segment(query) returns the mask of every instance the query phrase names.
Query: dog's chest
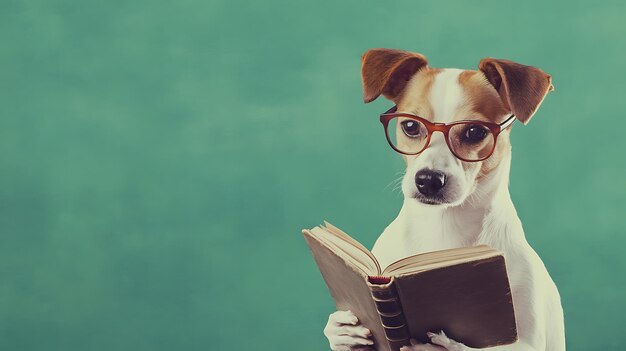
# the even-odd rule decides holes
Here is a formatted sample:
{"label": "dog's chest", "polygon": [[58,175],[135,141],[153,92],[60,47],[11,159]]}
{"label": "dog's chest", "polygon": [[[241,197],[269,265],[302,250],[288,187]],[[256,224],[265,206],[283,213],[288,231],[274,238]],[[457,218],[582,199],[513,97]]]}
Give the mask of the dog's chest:
{"label": "dog's chest", "polygon": [[425,226],[417,226],[413,224],[402,221],[398,219],[390,224],[376,241],[372,251],[383,268],[392,263],[406,257],[422,253],[440,250],[467,246],[466,242],[462,240],[463,236],[458,233],[454,232],[449,228]]}

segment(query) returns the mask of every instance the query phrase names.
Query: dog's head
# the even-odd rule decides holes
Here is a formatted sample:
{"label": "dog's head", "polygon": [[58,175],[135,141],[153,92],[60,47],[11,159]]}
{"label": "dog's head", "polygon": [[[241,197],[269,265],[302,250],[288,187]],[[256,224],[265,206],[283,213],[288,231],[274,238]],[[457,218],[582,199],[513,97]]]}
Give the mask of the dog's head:
{"label": "dog's head", "polygon": [[[540,69],[506,60],[487,58],[481,60],[477,70],[443,69],[429,67],[426,58],[421,54],[389,49],[371,49],[362,56],[362,75],[364,99],[367,104],[382,95],[397,105],[397,111],[418,116],[429,122],[448,124],[460,120],[485,121],[493,125],[502,123],[512,114],[524,124],[528,123],[549,91],[553,89],[550,76]],[[453,154],[449,145],[456,142],[454,138],[480,138],[485,134],[484,125],[464,125],[466,129],[449,134],[447,141],[443,132],[433,131],[427,147],[416,155],[402,154],[407,167],[402,183],[404,196],[429,205],[452,206],[462,204],[480,183],[510,152],[509,128],[504,129],[496,136],[493,151],[488,158],[477,162],[463,161]],[[410,138],[416,123],[401,123],[402,118],[398,118],[389,133],[400,133],[398,138]]]}

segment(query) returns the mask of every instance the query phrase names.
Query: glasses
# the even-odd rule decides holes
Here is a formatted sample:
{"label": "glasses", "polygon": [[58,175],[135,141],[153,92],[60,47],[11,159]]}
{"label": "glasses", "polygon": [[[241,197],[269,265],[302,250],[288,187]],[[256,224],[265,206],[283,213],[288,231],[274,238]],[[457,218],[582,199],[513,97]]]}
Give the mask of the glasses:
{"label": "glasses", "polygon": [[387,140],[392,148],[399,153],[407,155],[417,155],[427,148],[430,142],[432,134],[436,131],[442,132],[450,151],[460,160],[468,162],[477,162],[489,158],[495,149],[498,135],[515,121],[515,114],[510,116],[500,124],[476,120],[463,120],[450,123],[434,123],[415,115],[407,113],[397,113],[397,105],[380,115],[380,120],[384,127]]}

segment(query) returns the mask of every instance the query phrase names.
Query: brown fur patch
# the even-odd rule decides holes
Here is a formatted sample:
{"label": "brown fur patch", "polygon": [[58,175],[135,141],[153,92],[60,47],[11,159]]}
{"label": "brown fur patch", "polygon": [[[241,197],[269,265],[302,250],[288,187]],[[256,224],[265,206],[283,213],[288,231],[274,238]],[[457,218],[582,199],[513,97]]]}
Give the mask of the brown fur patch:
{"label": "brown fur patch", "polygon": [[459,76],[459,83],[462,87],[467,98],[468,108],[474,113],[480,116],[467,116],[474,119],[481,117],[493,123],[502,123],[508,112],[496,90],[489,82],[483,74],[479,71],[469,70],[464,70]]}
{"label": "brown fur patch", "polygon": [[[427,67],[425,67],[413,75],[406,85],[406,87],[395,102],[397,106],[397,111],[407,112],[429,120],[433,120],[434,112],[428,97],[435,77],[442,69]],[[407,164],[409,156],[402,154],[403,159]]]}
{"label": "brown fur patch", "polygon": [[[472,114],[471,118],[487,120],[493,123],[502,123],[510,113],[504,104],[499,94],[486,78],[482,72],[471,70],[465,70],[459,76],[459,82],[467,96],[468,108]],[[487,175],[496,168],[505,154],[510,147],[509,131],[503,131],[498,137],[496,141],[496,147],[492,155],[487,159],[481,162],[480,170],[476,180],[478,180]]]}
{"label": "brown fur patch", "polygon": [[436,68],[426,67],[415,74],[409,81],[405,89],[397,103],[398,111],[411,113],[421,117],[432,121],[434,117],[433,109],[429,97],[431,89],[437,74],[441,72],[441,69]]}
{"label": "brown fur patch", "polygon": [[476,179],[479,180],[487,175],[493,171],[500,163],[503,157],[509,152],[511,148],[510,139],[510,134],[509,129],[500,133],[496,142],[496,147],[492,155],[487,159],[482,162],[481,167]]}

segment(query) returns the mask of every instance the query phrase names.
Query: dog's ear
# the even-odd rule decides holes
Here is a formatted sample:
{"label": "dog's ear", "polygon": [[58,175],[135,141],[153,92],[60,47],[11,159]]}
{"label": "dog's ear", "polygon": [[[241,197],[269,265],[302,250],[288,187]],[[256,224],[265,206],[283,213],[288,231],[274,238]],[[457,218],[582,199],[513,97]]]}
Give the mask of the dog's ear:
{"label": "dog's ear", "polygon": [[363,95],[365,103],[373,101],[382,94],[390,100],[396,103],[407,83],[414,73],[423,67],[427,66],[427,60],[423,55],[416,53],[391,49],[370,49],[362,55],[362,75]]}
{"label": "dog's ear", "polygon": [[551,76],[542,70],[536,67],[524,65],[507,60],[488,58],[480,60],[479,68],[494,87],[500,96],[505,105],[523,124],[527,124],[541,104],[548,92],[554,90],[551,80]]}

